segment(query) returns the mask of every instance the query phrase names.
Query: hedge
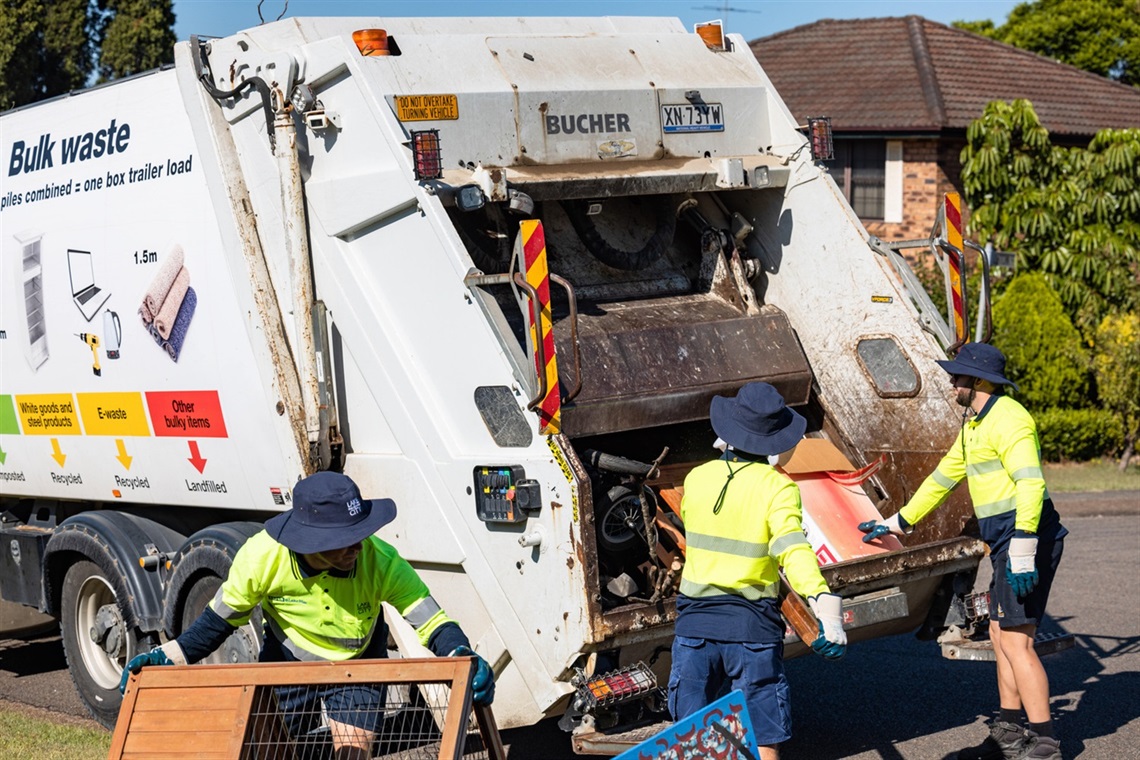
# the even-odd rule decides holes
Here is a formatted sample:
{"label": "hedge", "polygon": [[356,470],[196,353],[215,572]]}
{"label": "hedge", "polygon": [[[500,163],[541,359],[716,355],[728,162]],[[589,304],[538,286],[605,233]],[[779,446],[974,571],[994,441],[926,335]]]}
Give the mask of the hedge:
{"label": "hedge", "polygon": [[1124,431],[1119,418],[1111,412],[1101,409],[1062,409],[1054,408],[1035,414],[1043,461],[1084,461],[1118,452],[1124,441]]}

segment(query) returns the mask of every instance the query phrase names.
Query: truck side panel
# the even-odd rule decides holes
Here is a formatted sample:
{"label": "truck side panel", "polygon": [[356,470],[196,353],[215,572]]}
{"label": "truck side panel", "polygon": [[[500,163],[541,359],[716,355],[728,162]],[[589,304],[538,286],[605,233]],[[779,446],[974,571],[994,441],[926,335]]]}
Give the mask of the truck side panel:
{"label": "truck side panel", "polygon": [[[3,116],[3,148],[7,161],[0,192],[9,202],[0,214],[4,283],[2,328],[9,339],[1,342],[0,404],[4,409],[4,494],[76,500],[280,510],[298,472],[296,457],[279,446],[272,383],[252,357],[258,324],[244,316],[206,187],[203,158],[192,135],[173,71],[164,71]],[[149,291],[154,289],[163,331],[157,339],[139,312]],[[157,291],[156,279],[180,266],[181,274],[171,287],[181,298]],[[46,355],[34,366],[21,347],[34,337],[46,345]]]}

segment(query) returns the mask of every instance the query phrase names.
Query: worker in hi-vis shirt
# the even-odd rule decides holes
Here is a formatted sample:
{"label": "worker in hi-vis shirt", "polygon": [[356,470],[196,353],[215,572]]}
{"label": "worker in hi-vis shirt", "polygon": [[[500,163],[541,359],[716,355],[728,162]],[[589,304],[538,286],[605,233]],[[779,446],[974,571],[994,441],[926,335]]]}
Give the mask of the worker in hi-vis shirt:
{"label": "worker in hi-vis shirt", "polygon": [[[216,595],[196,621],[174,640],[130,660],[123,673],[120,689],[124,690],[130,673],[138,673],[143,666],[195,663],[212,653],[261,605],[264,617],[264,641],[259,658],[260,662],[331,661],[386,657],[388,635],[380,603],[390,603],[416,631],[419,641],[437,656],[475,656],[477,666],[471,681],[475,703],[487,705],[493,700],[494,682],[490,666],[471,650],[468,639],[457,623],[446,616],[412,566],[374,533],[396,517],[396,504],[390,499],[365,500],[351,478],[334,472],[319,472],[295,484],[292,508],[268,520],[263,531],[251,537],[235,555],[231,568]],[[367,684],[276,688],[277,702],[293,737],[313,729],[324,708],[337,758],[370,757],[374,735],[383,716],[384,687]]]}
{"label": "worker in hi-vis shirt", "polygon": [[[964,407],[962,429],[948,453],[902,509],[886,520],[861,523],[866,543],[888,532],[908,534],[916,523],[943,503],[954,488],[967,479],[981,538],[989,545],[993,574],[990,590],[990,636],[996,656],[1000,714],[990,725],[990,735],[979,745],[960,751],[959,760],[1014,758],[1059,760],[1062,756],[1052,729],[1047,676],[1034,647],[1036,629],[1044,615],[1047,599],[1063,550],[1063,538],[1067,533],[1046,490],[1040,459],[1040,448],[1035,422],[1023,406],[1003,392],[1005,386],[1018,387],[1005,377],[1005,358],[999,349],[984,343],[965,343],[954,360],[937,362],[950,374],[958,405]],[[1028,722],[1028,730],[1021,725],[1022,709]]]}
{"label": "worker in hi-vis shirt", "polygon": [[674,720],[681,720],[713,701],[726,689],[742,689],[763,760],[778,758],[778,744],[791,737],[791,714],[783,662],[783,643],[786,626],[779,609],[780,566],[793,589],[807,598],[819,621],[819,634],[811,647],[825,658],[836,659],[844,655],[846,644],[840,597],[830,593],[803,528],[799,487],[774,465],[786,463],[806,430],[806,419],[786,406],[780,393],[769,383],[749,383],[733,398],[713,397],[709,418],[723,456],[694,468],[685,479],[681,509],[687,547],[679,592],[668,696],[669,708]]}

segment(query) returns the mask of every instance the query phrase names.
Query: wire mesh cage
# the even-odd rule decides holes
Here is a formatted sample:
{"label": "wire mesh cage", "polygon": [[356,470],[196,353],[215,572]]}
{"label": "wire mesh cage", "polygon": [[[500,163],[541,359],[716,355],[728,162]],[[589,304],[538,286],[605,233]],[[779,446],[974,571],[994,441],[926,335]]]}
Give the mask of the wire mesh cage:
{"label": "wire mesh cage", "polygon": [[490,709],[476,706],[472,722],[469,684],[473,658],[432,658],[420,660],[377,660],[340,663],[299,663],[147,668],[134,678],[124,701],[112,742],[111,758],[241,758],[245,760],[329,760],[375,758],[449,758],[492,759],[505,757]]}

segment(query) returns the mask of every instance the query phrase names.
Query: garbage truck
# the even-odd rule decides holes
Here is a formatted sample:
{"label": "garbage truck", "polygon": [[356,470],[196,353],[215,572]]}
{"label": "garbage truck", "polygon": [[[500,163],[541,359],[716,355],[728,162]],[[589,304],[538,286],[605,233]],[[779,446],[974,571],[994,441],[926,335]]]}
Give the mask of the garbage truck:
{"label": "garbage truck", "polygon": [[[0,472],[3,599],[55,616],[77,692],[94,717],[110,727],[118,715],[120,670],[132,656],[180,633],[211,600],[241,543],[290,502],[296,480],[326,468],[350,474],[366,496],[394,498],[399,517],[381,532],[413,565],[497,673],[497,721],[508,729],[560,716],[580,752],[605,751],[620,730],[660,714],[659,685],[667,672],[685,535],[675,504],[687,471],[714,456],[709,401],[757,380],[770,383],[810,420],[808,438],[787,470],[803,489],[806,528],[832,589],[843,596],[850,640],[947,626],[985,550],[970,534],[968,502],[955,500],[898,544],[852,542],[855,516],[896,512],[947,449],[960,423],[939,360],[947,347],[886,249],[873,243],[821,162],[829,138],[825,123],[797,124],[741,37],[664,18],[289,18],[222,38],[178,42],[174,65],[0,114],[0,267]],[[261,635],[255,618],[213,656],[223,662],[255,661]],[[413,633],[391,614],[391,649],[406,657],[419,653]],[[787,656],[805,651],[790,634]]]}

